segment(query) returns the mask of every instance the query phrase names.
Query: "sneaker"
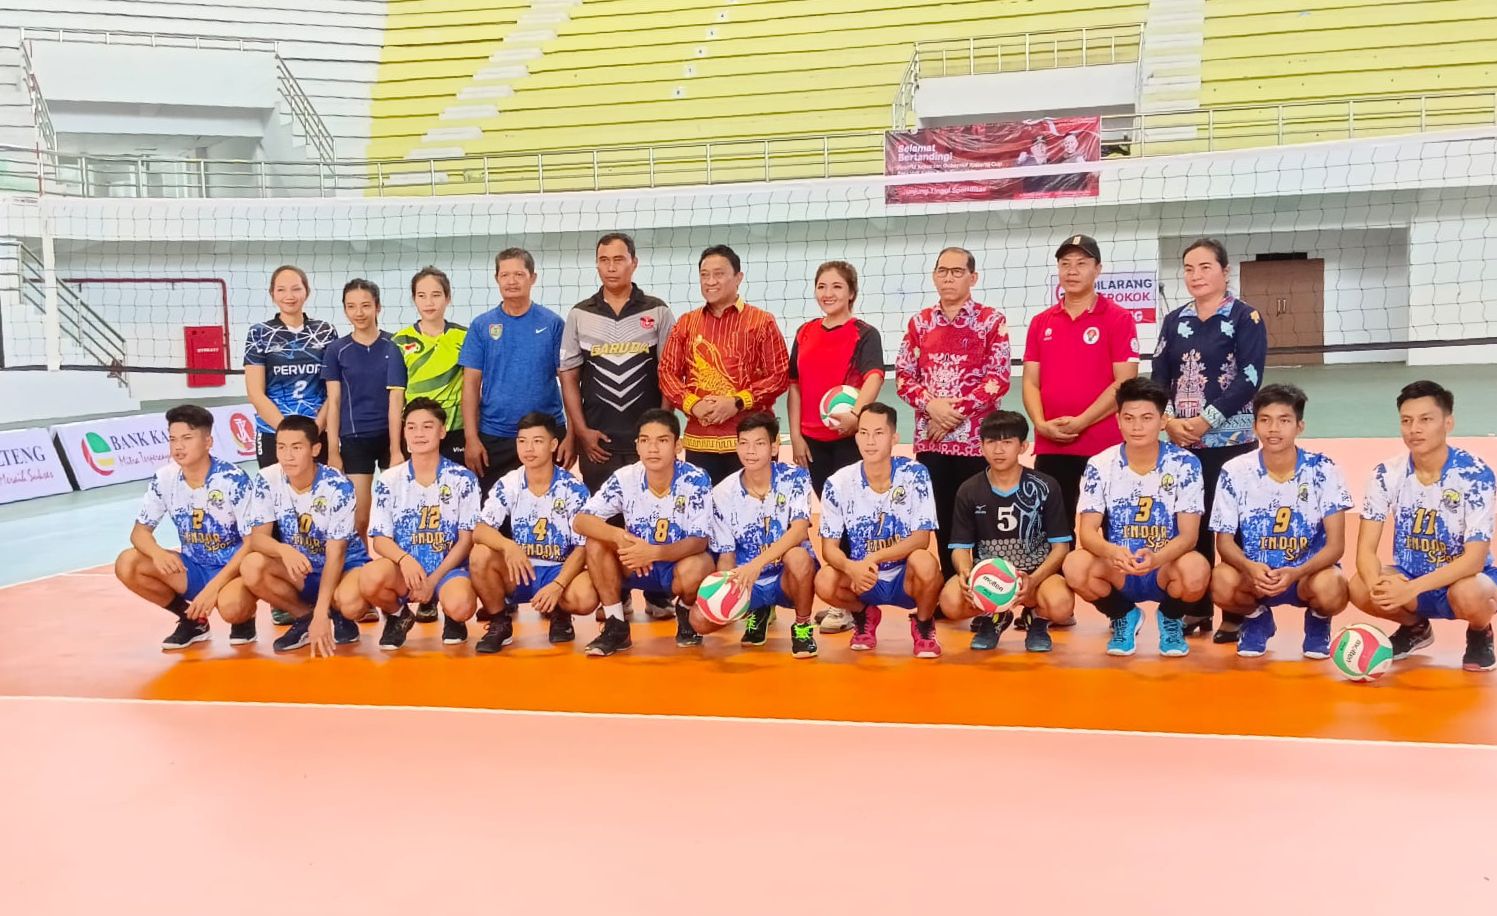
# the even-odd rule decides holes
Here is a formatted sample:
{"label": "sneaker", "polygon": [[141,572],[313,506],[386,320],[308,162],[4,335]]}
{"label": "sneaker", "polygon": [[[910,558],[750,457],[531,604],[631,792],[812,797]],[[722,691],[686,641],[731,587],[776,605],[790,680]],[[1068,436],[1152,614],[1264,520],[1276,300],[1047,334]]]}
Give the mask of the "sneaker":
{"label": "sneaker", "polygon": [[279,626],[288,626],[294,624],[296,618],[288,612],[280,609],[271,609],[271,618],[274,625]]}
{"label": "sneaker", "polygon": [[435,622],[438,616],[438,604],[435,600],[419,603],[413,610],[413,616],[415,621],[421,623]]}
{"label": "sneaker", "polygon": [[305,617],[294,620],[289,629],[274,641],[273,648],[275,652],[288,652],[303,648],[309,641],[309,629],[311,621],[311,614]]}
{"label": "sneaker", "polygon": [[974,619],[973,634],[970,649],[980,651],[992,650],[996,648],[1003,632],[1014,624],[1015,616],[1010,610],[994,615],[980,615]]}
{"label": "sneaker", "polygon": [[197,642],[206,641],[211,638],[210,628],[206,621],[195,621],[182,617],[174,630],[161,644],[162,650],[174,650],[183,649]]}
{"label": "sneaker", "polygon": [[937,658],[941,656],[942,650],[937,640],[934,620],[920,621],[916,615],[912,613],[910,617],[914,657],[919,658]]}
{"label": "sneaker", "polygon": [[645,593],[645,609],[647,617],[651,620],[670,620],[676,617],[675,605],[670,595],[656,595]]}
{"label": "sneaker", "polygon": [[1205,616],[1186,615],[1183,619],[1183,634],[1188,637],[1195,635],[1206,636],[1212,634],[1213,628],[1212,623],[1214,618]]}
{"label": "sneaker", "polygon": [[605,619],[599,635],[585,647],[585,654],[592,657],[605,657],[630,648],[632,643],[629,623],[624,620],[610,617]]}
{"label": "sneaker", "polygon": [[234,646],[251,644],[257,641],[257,634],[256,621],[252,618],[245,621],[231,625],[229,639],[229,645]]}
{"label": "sneaker", "polygon": [[334,644],[339,645],[348,645],[358,643],[361,636],[358,623],[348,619],[338,613],[334,612],[331,617],[334,634]]}
{"label": "sneaker", "polygon": [[689,620],[689,609],[683,604],[678,604],[674,611],[677,624],[675,643],[678,648],[688,648],[702,645],[702,636],[695,631]]}
{"label": "sneaker", "polygon": [[466,643],[468,636],[467,622],[454,620],[444,616],[443,620],[442,643],[446,645],[460,645]]}
{"label": "sneaker", "polygon": [[1330,657],[1331,627],[1330,619],[1307,609],[1304,616],[1304,638],[1302,646],[1302,653],[1304,657],[1312,659],[1326,659]]}
{"label": "sneaker", "polygon": [[1028,607],[1024,607],[1016,617],[1013,625],[1016,631],[1025,632],[1033,620],[1034,616],[1033,608]]}
{"label": "sneaker", "polygon": [[380,619],[380,613],[378,609],[370,606],[359,619],[357,623],[377,623]]}
{"label": "sneaker", "polygon": [[1024,643],[1026,652],[1039,653],[1051,652],[1053,646],[1053,641],[1049,631],[1051,624],[1048,620],[1035,616],[1031,621],[1025,635]]}
{"label": "sneaker", "polygon": [[851,641],[851,649],[855,651],[866,651],[874,649],[877,644],[877,637],[876,632],[881,620],[881,608],[877,606],[866,606],[862,611],[850,612],[854,627],[854,634]]}
{"label": "sneaker", "polygon": [[767,631],[774,618],[774,608],[767,608],[751,609],[745,618],[745,628],[740,643],[745,646],[763,646],[767,639]]}
{"label": "sneaker", "polygon": [[392,615],[386,614],[385,625],[379,641],[379,648],[383,651],[395,651],[403,646],[410,630],[416,623],[414,614],[408,609],[402,609],[398,614]]}
{"label": "sneaker", "polygon": [[833,608],[828,610],[820,622],[819,630],[824,634],[831,634],[843,632],[854,628],[855,624],[852,613],[840,608]]}
{"label": "sneaker", "polygon": [[575,641],[575,631],[571,614],[558,608],[552,611],[549,623],[548,639],[551,644],[561,644]]}
{"label": "sneaker", "polygon": [[1265,654],[1268,641],[1277,631],[1275,618],[1271,609],[1260,605],[1256,614],[1245,619],[1239,627],[1237,645],[1237,655],[1241,657],[1259,657]]}
{"label": "sneaker", "polygon": [[495,654],[513,642],[513,617],[507,613],[501,613],[494,616],[487,624],[484,634],[478,641],[475,648],[476,654]]}
{"label": "sneaker", "polygon": [[1419,649],[1430,645],[1433,641],[1433,632],[1429,621],[1422,618],[1416,626],[1400,625],[1391,637],[1390,641],[1392,646],[1394,660],[1401,660]]}
{"label": "sneaker", "polygon": [[1491,624],[1479,630],[1469,627],[1466,636],[1466,648],[1463,658],[1463,669],[1469,671],[1490,671],[1497,667],[1497,654],[1494,654],[1494,635],[1493,628]]}
{"label": "sneaker", "polygon": [[815,657],[819,651],[814,638],[815,627],[811,622],[805,623],[796,623],[792,625],[791,651],[794,658],[808,658]]}
{"label": "sneaker", "polygon": [[1189,647],[1185,640],[1183,619],[1171,618],[1166,616],[1161,612],[1156,612],[1157,623],[1159,631],[1159,653],[1165,657],[1182,657],[1188,655]]}
{"label": "sneaker", "polygon": [[1111,621],[1111,636],[1106,648],[1106,654],[1116,656],[1132,656],[1136,650],[1136,635],[1142,629],[1143,615],[1142,610],[1135,606],[1124,615]]}
{"label": "sneaker", "polygon": [[1212,640],[1213,644],[1221,645],[1226,644],[1234,644],[1238,641],[1240,630],[1240,625],[1229,628],[1225,626],[1216,628],[1212,636]]}

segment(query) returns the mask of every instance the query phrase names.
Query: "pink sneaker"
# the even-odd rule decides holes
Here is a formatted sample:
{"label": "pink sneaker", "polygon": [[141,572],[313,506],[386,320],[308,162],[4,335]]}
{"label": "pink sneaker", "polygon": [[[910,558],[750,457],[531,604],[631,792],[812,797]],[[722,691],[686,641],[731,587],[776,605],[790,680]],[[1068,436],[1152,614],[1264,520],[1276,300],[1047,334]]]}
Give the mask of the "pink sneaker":
{"label": "pink sneaker", "polygon": [[936,638],[934,621],[921,621],[912,613],[910,619],[914,653],[915,658],[937,658],[941,656],[942,650]]}
{"label": "pink sneaker", "polygon": [[881,620],[881,609],[877,606],[866,606],[862,611],[853,612],[854,626],[854,634],[851,640],[851,649],[855,651],[866,651],[874,649],[877,644],[876,630]]}

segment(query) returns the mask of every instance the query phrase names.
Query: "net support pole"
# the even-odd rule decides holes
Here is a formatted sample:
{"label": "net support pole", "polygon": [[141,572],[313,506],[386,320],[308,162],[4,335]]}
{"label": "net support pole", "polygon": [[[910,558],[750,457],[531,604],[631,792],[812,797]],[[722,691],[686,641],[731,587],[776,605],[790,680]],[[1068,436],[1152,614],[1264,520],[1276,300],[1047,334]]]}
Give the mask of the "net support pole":
{"label": "net support pole", "polygon": [[41,249],[44,297],[44,340],[46,365],[47,371],[60,371],[62,358],[58,286],[55,247],[50,221],[44,211],[41,222]]}

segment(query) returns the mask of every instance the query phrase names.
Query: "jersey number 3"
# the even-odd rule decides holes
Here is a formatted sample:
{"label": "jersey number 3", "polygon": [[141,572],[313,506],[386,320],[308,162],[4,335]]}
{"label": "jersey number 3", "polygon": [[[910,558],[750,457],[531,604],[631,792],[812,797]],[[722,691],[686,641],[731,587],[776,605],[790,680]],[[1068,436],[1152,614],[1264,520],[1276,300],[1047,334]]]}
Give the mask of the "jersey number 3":
{"label": "jersey number 3", "polygon": [[1151,518],[1155,501],[1153,497],[1140,497],[1135,518],[1135,524],[1143,524],[1148,522]]}

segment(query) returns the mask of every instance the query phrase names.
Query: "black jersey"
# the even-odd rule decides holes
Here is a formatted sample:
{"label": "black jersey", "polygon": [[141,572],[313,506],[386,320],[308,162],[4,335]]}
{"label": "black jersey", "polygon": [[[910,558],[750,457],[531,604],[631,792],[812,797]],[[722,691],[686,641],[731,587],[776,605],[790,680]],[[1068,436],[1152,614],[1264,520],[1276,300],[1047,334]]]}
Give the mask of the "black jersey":
{"label": "black jersey", "polygon": [[1001,493],[991,485],[985,471],[965,481],[957,491],[949,546],[953,549],[964,548],[972,550],[975,562],[999,556],[1026,573],[1036,570],[1048,555],[1051,544],[1072,541],[1071,522],[1067,519],[1059,484],[1048,475],[1024,467],[1017,487]]}

